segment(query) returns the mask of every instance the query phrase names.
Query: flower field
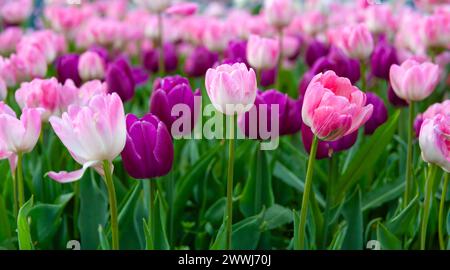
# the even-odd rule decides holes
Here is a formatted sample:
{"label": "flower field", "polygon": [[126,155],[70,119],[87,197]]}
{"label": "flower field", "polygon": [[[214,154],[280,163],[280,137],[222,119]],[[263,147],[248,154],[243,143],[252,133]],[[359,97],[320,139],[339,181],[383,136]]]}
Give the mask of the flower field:
{"label": "flower field", "polygon": [[325,250],[450,250],[450,75],[450,4],[447,0],[381,1],[358,0],[348,1],[274,0],[254,1],[97,0],[64,1],[3,0],[0,7],[0,250]]}

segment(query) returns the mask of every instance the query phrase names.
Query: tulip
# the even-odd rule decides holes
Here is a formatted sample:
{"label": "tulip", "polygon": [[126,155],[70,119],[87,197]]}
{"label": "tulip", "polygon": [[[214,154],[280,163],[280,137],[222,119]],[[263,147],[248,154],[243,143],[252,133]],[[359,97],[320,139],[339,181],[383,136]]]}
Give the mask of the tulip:
{"label": "tulip", "polygon": [[280,52],[279,45],[277,41],[273,39],[265,38],[254,35],[251,35],[248,42],[247,47],[247,58],[250,65],[254,68],[258,70],[265,70],[274,68],[277,64]]}
{"label": "tulip", "polygon": [[427,47],[431,49],[436,49],[437,51],[441,51],[447,49],[450,43],[450,17],[448,13],[439,13],[435,12],[437,13],[431,15],[424,18],[422,24],[422,32],[423,39]]}
{"label": "tulip", "polygon": [[[153,89],[154,89],[150,102],[150,113],[158,117],[167,127],[174,137],[190,133],[195,126],[196,118],[194,104],[195,97],[201,97],[201,92],[198,88],[194,93],[192,90],[187,79],[177,75],[171,77],[159,78],[155,80]],[[183,114],[173,117],[172,112],[175,106],[179,106],[181,105],[187,106],[190,114],[187,116]],[[181,118],[185,118],[189,118],[190,126],[185,126],[179,127],[183,130],[173,130],[172,126],[174,122]]]}
{"label": "tulip", "polygon": [[[445,172],[450,173],[450,114],[438,114],[431,118],[425,119],[420,130],[419,143],[422,153],[422,159],[426,162],[430,164],[427,176],[423,213],[422,217],[420,245],[422,250],[425,249],[427,225],[431,206],[431,201],[433,197],[433,189],[437,167],[441,167]],[[439,218],[440,224],[443,218]]]}
{"label": "tulip", "polygon": [[323,74],[321,73],[315,76],[311,81],[305,93],[302,111],[302,117],[304,124],[311,128],[314,135],[312,141],[308,163],[305,185],[301,206],[299,225],[297,229],[298,236],[298,240],[295,244],[295,248],[302,249],[304,247],[306,219],[311,188],[313,168],[318,146],[318,139],[325,141],[335,141],[354,132],[369,120],[373,111],[373,104],[366,105],[366,95],[356,87],[352,85],[349,79],[342,77],[338,77],[334,71],[328,71]]}
{"label": "tulip", "polygon": [[[175,47],[172,43],[166,42],[164,45],[164,63],[166,71],[170,72],[175,71],[178,65],[178,58]],[[145,69],[154,73],[158,72],[159,68],[159,54],[157,50],[146,50],[143,55],[143,65]]]}
{"label": "tulip", "polygon": [[[356,142],[358,136],[358,132],[356,131],[339,139],[335,141],[319,141],[317,146],[316,159],[318,160],[326,158],[331,158],[333,155],[335,153],[347,150],[351,148]],[[310,153],[314,135],[309,127],[302,123],[301,128],[301,132],[302,140],[305,150],[308,154]]]}
{"label": "tulip", "polygon": [[419,63],[414,60],[407,60],[400,65],[392,65],[390,69],[390,81],[393,89],[397,96],[408,101],[421,101],[428,97],[435,89],[439,81],[439,67],[431,62]]}
{"label": "tulip", "polygon": [[310,67],[312,67],[316,61],[320,58],[324,56],[327,56],[330,50],[330,48],[323,43],[317,40],[313,40],[309,45],[306,51],[305,58],[306,64]]}
{"label": "tulip", "polygon": [[388,99],[391,104],[396,107],[404,107],[408,106],[408,103],[404,100],[397,96],[393,89],[391,85],[389,85],[388,88]]}
{"label": "tulip", "polygon": [[208,20],[206,25],[204,25],[203,38],[203,44],[210,50],[214,52],[223,52],[226,48],[230,40],[231,36],[231,30],[227,23],[223,21],[213,19]]}
{"label": "tulip", "polygon": [[376,129],[387,121],[388,117],[388,112],[386,107],[382,99],[375,94],[376,93],[367,92],[366,94],[367,100],[367,104],[372,104],[373,106],[373,111],[372,115],[366,123],[364,127],[364,133],[368,135],[370,135],[374,133]]}
{"label": "tulip", "polygon": [[385,39],[382,39],[376,46],[373,53],[371,57],[371,70],[373,75],[377,77],[382,79],[389,80],[389,75],[390,67],[395,64],[398,64],[398,60],[396,51],[395,47],[389,45]]}
{"label": "tulip", "polygon": [[224,62],[226,62],[229,64],[239,63],[243,63],[249,66],[247,59],[247,49],[248,43],[247,41],[233,40],[231,41],[230,41],[227,48],[225,52],[225,57]]}
{"label": "tulip", "polygon": [[19,25],[27,19],[31,14],[33,10],[33,0],[17,0],[15,1],[8,1],[2,4],[0,11],[0,17],[4,20],[5,24],[10,25]]}
{"label": "tulip", "polygon": [[170,7],[172,1],[170,0],[135,0],[136,3],[141,6],[148,9],[153,12],[156,13],[161,13],[167,9],[169,7]]}
{"label": "tulip", "polygon": [[[22,170],[23,154],[31,152],[37,143],[41,130],[41,113],[39,109],[29,108],[23,109],[20,119],[17,119],[16,115],[13,110],[4,103],[0,101],[0,159],[8,158],[10,162],[11,172],[13,174],[16,169],[16,176],[13,179],[14,197],[15,201],[14,204],[15,214],[21,208],[25,201],[24,194],[24,183]],[[18,197],[14,196],[18,193]]]}
{"label": "tulip", "polygon": [[237,114],[239,115],[249,110],[255,102],[257,88],[256,77],[253,69],[248,69],[244,63],[237,63],[232,65],[225,64],[221,65],[214,69],[209,69],[206,74],[205,84],[208,95],[215,108],[222,113],[230,116],[229,143],[228,177],[227,182],[227,197],[226,218],[227,222],[226,229],[226,248],[231,250],[232,216],[232,198],[233,182],[234,160],[234,115]]}
{"label": "tulip", "polygon": [[356,58],[360,60],[364,60],[370,56],[373,50],[374,46],[374,42],[371,34],[367,27],[362,24],[359,24],[354,26],[345,27],[340,34],[337,45],[351,58]]}
{"label": "tulip", "polygon": [[188,56],[185,62],[184,70],[187,75],[191,77],[199,77],[204,76],[207,70],[212,67],[217,62],[218,58],[217,54],[210,51],[203,46],[199,46],[194,49],[192,53]]}
{"label": "tulip", "polygon": [[[278,90],[269,90],[262,92],[258,90],[254,105],[251,110],[239,116],[238,121],[239,127],[246,137],[259,140],[266,139],[261,132],[267,132],[272,134],[274,132],[271,121],[272,120],[271,116],[272,106],[277,104],[278,108],[278,114],[276,117],[277,123],[279,129],[277,135],[281,135],[295,134],[300,130],[301,124],[301,119],[297,117],[301,111],[301,100],[294,100],[288,97],[288,95],[277,91]],[[267,110],[261,110],[262,105],[267,106]],[[261,125],[265,126],[266,131],[261,129]],[[249,113],[254,109],[256,114]],[[256,119],[250,119],[255,115]]]}
{"label": "tulip", "polygon": [[166,10],[166,13],[170,15],[174,15],[184,17],[192,15],[196,13],[198,9],[198,5],[195,3],[189,3],[185,2],[187,3],[179,3],[174,5],[170,7]]}
{"label": "tulip", "polygon": [[75,54],[67,54],[57,58],[55,65],[56,67],[58,81],[63,84],[67,79],[71,79],[75,84],[76,86],[80,86],[82,81],[79,75],[78,71],[79,55]]}
{"label": "tulip", "polygon": [[272,68],[274,69],[265,70],[261,71],[261,75],[260,80],[259,82],[262,87],[266,87],[274,84],[275,82],[277,72],[277,68]]}
{"label": "tulip", "polygon": [[416,136],[417,137],[419,137],[421,127],[425,119],[431,119],[435,116],[439,114],[443,114],[446,115],[450,114],[450,100],[446,100],[441,103],[436,103],[432,105],[423,113],[418,115],[415,120],[414,123],[414,128]]}
{"label": "tulip", "polygon": [[1,33],[0,34],[0,53],[3,55],[7,55],[11,53],[15,52],[16,48],[22,39],[23,33],[22,29],[19,27],[8,27]]}
{"label": "tulip", "polygon": [[293,0],[265,0],[264,5],[264,12],[266,19],[268,23],[276,28],[283,28],[289,25],[293,19],[295,10],[293,4]]}
{"label": "tulip", "polygon": [[105,75],[105,64],[101,56],[94,52],[88,51],[80,55],[78,66],[78,71],[79,75],[83,81],[86,81],[98,79],[103,79]]}
{"label": "tulip", "polygon": [[7,91],[7,86],[5,82],[1,77],[0,79],[0,101],[2,101],[6,99],[7,97],[8,92]]}
{"label": "tulip", "polygon": [[94,168],[105,178],[109,197],[113,249],[119,249],[117,210],[116,195],[112,175],[112,161],[121,153],[125,146],[126,140],[126,127],[123,103],[116,93],[105,95],[98,95],[93,97],[86,106],[73,105],[69,107],[68,112],[64,113],[61,118],[54,116],[50,118],[50,123],[53,129],[64,145],[69,151],[71,155],[78,163],[82,165],[82,169],[72,172],[49,172],[48,176],[54,180],[61,183],[68,183],[81,179],[86,170],[90,167]]}
{"label": "tulip", "polygon": [[133,75],[131,67],[127,60],[123,57],[116,58],[116,60],[109,64],[106,73],[106,80],[110,93],[114,92],[118,94],[124,103],[134,97],[135,90],[135,86],[136,86]]}

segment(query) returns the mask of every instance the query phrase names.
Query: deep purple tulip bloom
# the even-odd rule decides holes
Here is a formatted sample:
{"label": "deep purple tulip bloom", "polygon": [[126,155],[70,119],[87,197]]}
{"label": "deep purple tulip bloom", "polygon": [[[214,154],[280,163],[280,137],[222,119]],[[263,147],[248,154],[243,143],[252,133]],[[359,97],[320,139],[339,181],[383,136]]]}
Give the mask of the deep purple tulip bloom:
{"label": "deep purple tulip bloom", "polygon": [[366,123],[364,127],[364,133],[368,135],[370,135],[374,133],[376,129],[387,121],[388,117],[388,112],[383,100],[374,93],[370,92],[366,92],[367,101],[366,99],[366,104],[372,104],[373,106],[373,111],[372,115]]}
{"label": "deep purple tulip bloom", "polygon": [[305,60],[308,66],[312,67],[316,61],[320,58],[324,56],[327,56],[330,50],[330,48],[325,44],[317,40],[313,40],[309,45],[306,51],[305,56]]}
{"label": "deep purple tulip bloom", "polygon": [[231,40],[233,41],[230,41],[227,48],[225,52],[225,57],[224,62],[231,63],[243,63],[249,66],[249,65],[246,58],[247,45],[247,41],[235,40]]}
{"label": "deep purple tulip bloom", "polygon": [[[267,90],[263,92],[258,90],[254,105],[251,110],[240,116],[238,120],[239,127],[245,136],[252,139],[270,139],[266,137],[271,133],[273,125],[271,115],[272,109],[272,105],[279,105],[278,110],[279,114],[277,118],[279,131],[278,135],[296,134],[300,130],[302,122],[300,118],[302,102],[301,100],[292,100],[288,95],[275,90]],[[268,106],[264,109],[261,108],[264,105]],[[262,134],[259,132],[267,132],[267,134]],[[250,126],[251,122],[255,126]],[[263,123],[264,127],[259,126]]]}
{"label": "deep purple tulip bloom", "polygon": [[375,48],[372,54],[370,64],[371,62],[371,70],[373,75],[377,77],[382,79],[389,80],[389,73],[391,65],[400,63],[399,62],[397,57],[397,53],[395,47],[391,46],[385,39],[381,39]]}
{"label": "deep purple tulip bloom", "polygon": [[208,69],[214,66],[218,59],[218,54],[210,51],[202,46],[200,46],[195,48],[191,54],[186,59],[184,70],[186,74],[190,77],[200,77],[205,75]]}
{"label": "deep purple tulip bloom", "polygon": [[264,87],[266,87],[274,84],[275,82],[276,77],[277,73],[277,68],[273,68],[273,69],[261,71],[260,85]]}
{"label": "deep purple tulip bloom", "polygon": [[79,75],[78,70],[79,55],[77,54],[66,54],[62,56],[61,56],[56,59],[55,65],[57,74],[57,78],[59,82],[63,84],[67,79],[71,79],[75,84],[75,85],[79,87],[81,85],[82,81]]}
{"label": "deep purple tulip bloom", "polygon": [[135,82],[136,86],[138,86],[145,85],[150,77],[148,73],[145,69],[138,67],[133,67],[132,70],[133,78]]}
{"label": "deep purple tulip bloom", "polygon": [[172,139],[164,123],[155,116],[151,114],[145,115],[142,119],[138,119],[135,115],[129,114],[126,118],[127,134],[125,147],[121,155],[124,167],[130,176],[137,179],[148,179],[163,176],[170,172],[173,163],[174,149]]}
{"label": "deep purple tulip bloom", "polygon": [[421,114],[417,115],[417,116],[414,121],[414,126],[413,126],[415,133],[415,137],[418,138],[420,134],[420,130],[422,125],[424,121],[423,115]]}
{"label": "deep purple tulip bloom", "polygon": [[124,102],[128,101],[134,96],[136,83],[135,82],[133,73],[130,65],[125,57],[119,57],[109,64],[107,68],[106,77],[106,81],[110,92],[116,92]]}
{"label": "deep purple tulip bloom", "polygon": [[388,99],[391,104],[396,107],[404,107],[408,106],[408,105],[407,101],[404,100],[397,96],[396,94],[390,85],[389,84],[388,91]]}
{"label": "deep purple tulip bloom", "polygon": [[[164,67],[166,72],[172,72],[176,70],[178,65],[178,58],[176,48],[172,43],[166,42],[164,45],[164,62],[165,66]],[[152,49],[144,52],[143,57],[143,66],[149,71],[154,73],[158,72],[159,68],[159,53],[158,49]]]}
{"label": "deep purple tulip bloom", "polygon": [[[345,136],[338,140],[330,142],[324,141],[319,141],[316,155],[316,159],[320,159],[329,158],[335,153],[347,150],[351,148],[355,143],[357,139],[358,135],[358,131],[357,131]],[[312,141],[314,136],[310,128],[306,125],[302,123],[301,130],[302,141],[305,149],[308,154],[311,148]]]}
{"label": "deep purple tulip bloom", "polygon": [[[155,79],[153,93],[150,102],[150,112],[158,117],[162,121],[165,123],[169,131],[171,131],[173,123],[178,119],[184,117],[189,117],[190,121],[190,127],[186,127],[182,125],[176,130],[174,136],[177,136],[189,134],[193,129],[198,115],[195,114],[201,110],[195,110],[195,106],[194,99],[201,96],[201,92],[198,88],[194,93],[192,90],[187,79],[178,75]],[[186,116],[181,113],[177,116],[172,116],[172,109],[179,104],[187,105],[189,109],[190,115]]]}

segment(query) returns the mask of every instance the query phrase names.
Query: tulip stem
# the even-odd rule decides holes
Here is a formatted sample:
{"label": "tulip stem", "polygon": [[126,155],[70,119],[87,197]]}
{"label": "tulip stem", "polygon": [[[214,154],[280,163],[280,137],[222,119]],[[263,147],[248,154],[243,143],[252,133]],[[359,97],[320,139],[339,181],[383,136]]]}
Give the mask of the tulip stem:
{"label": "tulip stem", "polygon": [[420,244],[421,250],[424,250],[426,245],[426,236],[427,226],[432,199],[433,191],[434,179],[436,174],[437,168],[437,166],[433,164],[429,164],[428,175],[425,185],[425,196],[423,208],[423,214],[422,218],[421,231]]}
{"label": "tulip stem", "polygon": [[413,132],[414,110],[414,105],[415,105],[413,101],[410,101],[409,108],[408,130],[408,136],[407,153],[406,168],[405,177],[406,177],[405,181],[406,181],[403,205],[405,209],[409,202],[410,194],[412,187],[412,175],[413,177],[412,170],[412,157],[413,147],[412,143],[413,137]]}
{"label": "tulip stem", "polygon": [[23,155],[22,153],[18,153],[17,170],[17,177],[18,197],[18,209],[20,209],[24,203],[24,189],[23,170]]}
{"label": "tulip stem", "polygon": [[155,211],[156,187],[156,183],[155,179],[150,179],[149,182],[149,191],[150,195],[149,208],[149,219],[148,224],[150,224],[150,231],[153,243],[154,243],[155,239],[155,217],[156,219]]}
{"label": "tulip stem", "polygon": [[439,243],[441,251],[446,249],[445,245],[444,232],[443,224],[444,222],[444,212],[446,196],[448,187],[449,173],[444,173],[444,181],[442,189],[438,219],[438,227]]}
{"label": "tulip stem", "polygon": [[277,69],[276,86],[277,90],[282,92],[281,87],[281,76],[283,61],[282,63],[283,57],[283,28],[281,28],[278,30],[279,42],[279,56],[277,65]]}
{"label": "tulip stem", "polygon": [[229,155],[228,163],[227,194],[227,231],[226,249],[231,251],[232,245],[232,225],[233,203],[233,184],[234,162],[234,115],[230,116],[229,137]]}
{"label": "tulip stem", "polygon": [[318,139],[316,135],[314,135],[309,157],[306,177],[305,182],[304,191],[301,204],[301,208],[299,225],[298,230],[298,246],[300,250],[304,249],[306,222],[310,193],[312,186],[312,180],[314,164],[318,145]]}
{"label": "tulip stem", "polygon": [[15,217],[19,216],[18,215],[18,200],[17,193],[18,195],[17,178],[16,176],[17,172],[17,168],[16,171],[12,172],[11,171],[12,176],[13,186],[13,201],[14,199],[13,208]]}
{"label": "tulip stem", "polygon": [[163,30],[163,15],[161,11],[159,14],[158,12],[158,24],[159,30],[158,28],[159,34],[158,40],[159,50],[159,71],[160,77],[163,77],[165,73],[164,50]]}
{"label": "tulip stem", "polygon": [[118,224],[117,205],[116,194],[113,180],[112,173],[111,165],[109,161],[105,160],[103,163],[104,174],[108,192],[110,211],[111,226],[112,240],[112,250],[119,250],[119,235]]}

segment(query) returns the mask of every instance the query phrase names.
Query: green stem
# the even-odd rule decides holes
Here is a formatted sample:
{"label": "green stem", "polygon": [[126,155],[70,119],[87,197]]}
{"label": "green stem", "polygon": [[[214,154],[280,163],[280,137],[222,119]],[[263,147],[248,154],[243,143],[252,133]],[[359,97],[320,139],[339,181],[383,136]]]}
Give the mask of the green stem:
{"label": "green stem", "polygon": [[78,239],[79,235],[78,233],[77,218],[79,213],[80,203],[79,197],[80,191],[79,183],[78,181],[73,183],[74,197],[74,201],[73,220],[73,225],[74,235],[74,239]]}
{"label": "green stem", "polygon": [[405,183],[406,181],[403,206],[406,208],[409,202],[412,185],[413,181],[412,176],[413,178],[412,169],[412,157],[413,147],[412,143],[413,137],[413,132],[414,110],[414,105],[415,105],[413,101],[410,101],[409,107],[408,130],[407,158],[406,162]]}
{"label": "green stem", "polygon": [[24,189],[23,170],[23,154],[19,153],[18,152],[17,171],[17,177],[18,197],[18,209],[20,209],[24,203]]}
{"label": "green stem", "polygon": [[226,249],[231,251],[232,245],[232,225],[233,203],[233,184],[234,162],[234,115],[230,116],[229,139],[229,150],[228,169],[227,176],[228,174],[227,183],[227,228]]}
{"label": "green stem", "polygon": [[298,246],[300,250],[304,249],[305,236],[306,222],[308,207],[310,193],[312,186],[312,180],[314,164],[318,145],[318,138],[314,135],[309,157],[306,177],[305,182],[304,191],[302,200],[300,218],[298,230]]}
{"label": "green stem", "polygon": [[421,231],[420,244],[421,250],[424,250],[426,246],[426,236],[428,219],[432,201],[433,191],[434,179],[436,174],[437,168],[437,166],[433,164],[429,164],[428,176],[425,185],[426,186],[425,191],[425,198],[423,208],[423,213],[421,225]]}
{"label": "green stem", "polygon": [[175,181],[174,176],[172,170],[169,174],[168,185],[169,187],[167,191],[169,203],[170,204],[169,215],[169,238],[170,244],[175,245],[174,232],[174,215],[173,217],[174,212],[173,212],[175,201],[174,195],[175,193]]}
{"label": "green stem", "polygon": [[333,155],[329,159],[329,176],[326,191],[326,202],[324,214],[324,221],[323,238],[322,236],[323,241],[322,248],[325,249],[327,244],[328,238],[329,222],[330,216],[330,212],[333,202],[333,194],[334,184],[337,172],[338,167],[337,164],[338,159]]}
{"label": "green stem", "polygon": [[159,37],[158,43],[160,52],[159,53],[159,73],[160,77],[163,77],[165,73],[164,51],[163,28],[163,14],[159,12],[158,17]]}
{"label": "green stem", "polygon": [[276,84],[276,88],[278,91],[282,91],[281,88],[281,75],[283,64],[283,28],[281,28],[278,30],[279,40],[279,52],[280,50],[277,66],[277,71]]}
{"label": "green stem", "polygon": [[448,187],[449,173],[443,173],[445,174],[444,178],[444,182],[443,184],[441,197],[439,210],[438,223],[439,244],[441,250],[445,250],[447,248],[445,247],[444,230],[443,226],[444,220],[444,212],[446,196]]}
{"label": "green stem", "polygon": [[117,205],[116,194],[114,185],[113,180],[111,166],[110,162],[105,160],[103,163],[103,166],[108,193],[110,210],[111,225],[112,239],[112,250],[119,250],[119,235],[118,222]]}
{"label": "green stem", "polygon": [[261,78],[262,70],[260,69],[256,69],[257,85],[261,85],[259,86],[262,87],[261,84]]}
{"label": "green stem", "polygon": [[13,186],[13,204],[14,216],[17,217],[18,215],[18,199],[17,195],[18,193],[17,180],[16,175],[16,171],[12,172],[11,171],[12,176]]}
{"label": "green stem", "polygon": [[366,71],[367,69],[365,61],[361,61],[361,65],[360,63],[361,69],[361,75],[360,73],[361,79],[361,90],[365,92],[367,92],[367,82]]}
{"label": "green stem", "polygon": [[155,211],[156,191],[156,183],[155,179],[150,179],[149,182],[149,190],[150,194],[149,203],[149,218],[148,222],[150,225],[150,230],[151,236],[153,241],[155,241],[155,217],[156,219]]}

